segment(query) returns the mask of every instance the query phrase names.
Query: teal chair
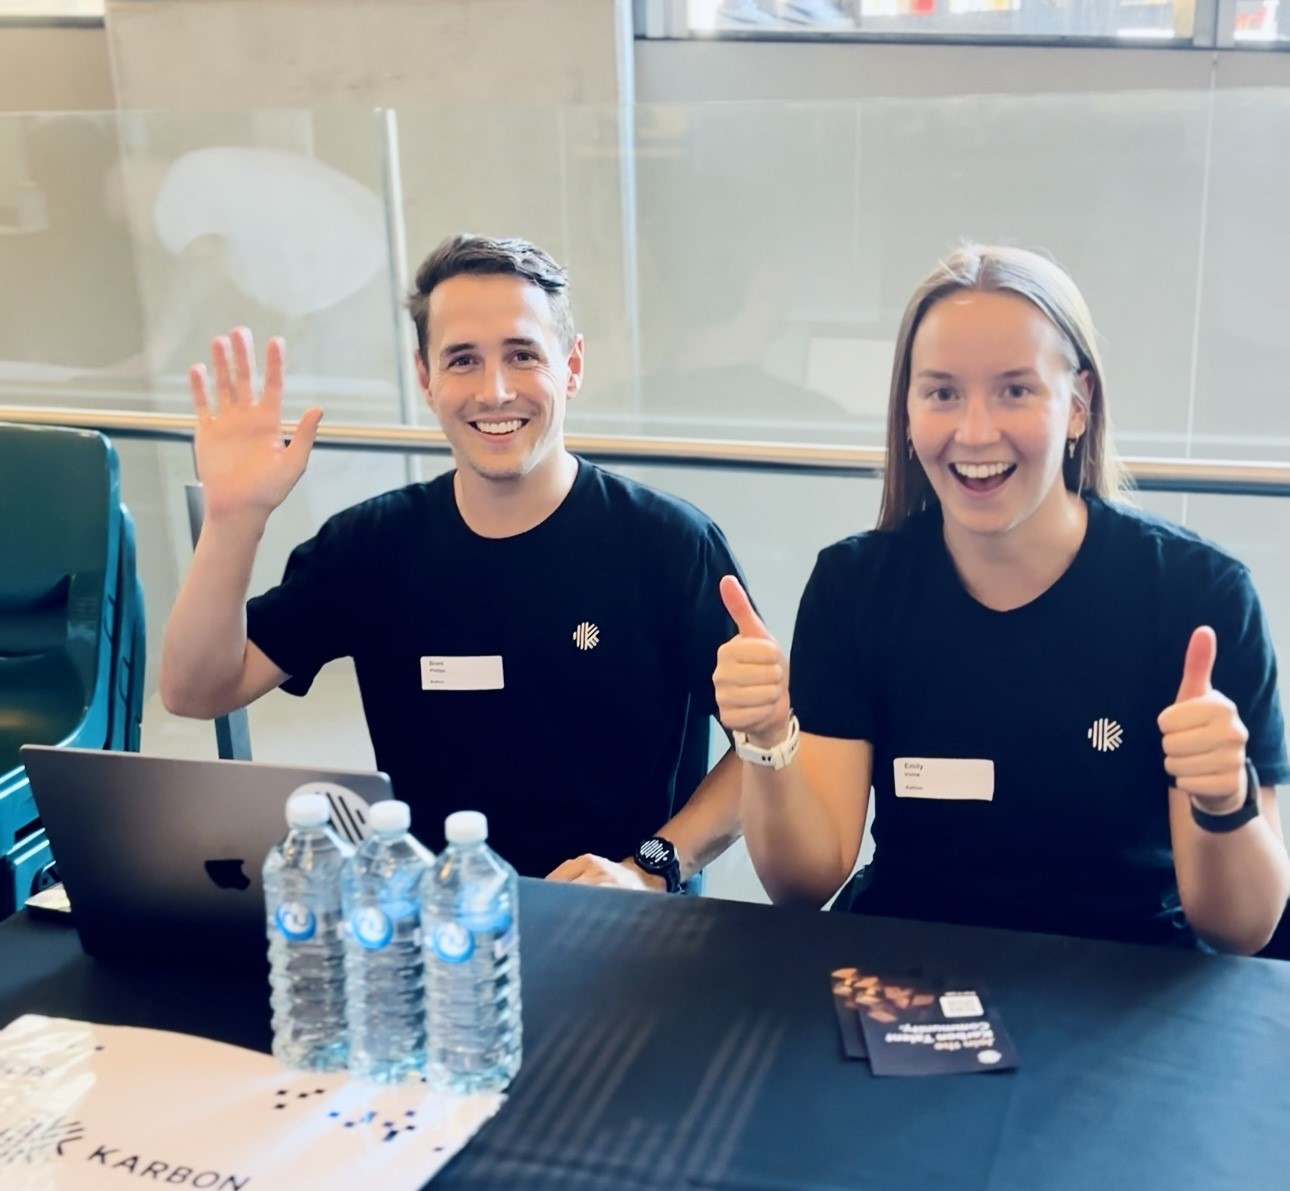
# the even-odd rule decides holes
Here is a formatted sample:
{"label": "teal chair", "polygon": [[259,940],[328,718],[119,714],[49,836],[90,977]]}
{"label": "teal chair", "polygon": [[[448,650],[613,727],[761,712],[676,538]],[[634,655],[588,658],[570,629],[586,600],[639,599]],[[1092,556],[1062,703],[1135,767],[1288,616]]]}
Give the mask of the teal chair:
{"label": "teal chair", "polygon": [[88,431],[0,424],[0,581],[0,858],[0,917],[5,916],[50,875],[51,860],[17,750],[25,743],[137,749],[143,689],[142,595],[135,570],[133,524],[120,502],[118,459],[106,437]]}
{"label": "teal chair", "polygon": [[138,751],[140,746],[142,710],[145,685],[146,647],[143,585],[138,575],[134,521],[127,508],[121,504],[121,538],[115,604],[112,671],[114,687],[109,707],[109,727],[107,748],[119,751]]}

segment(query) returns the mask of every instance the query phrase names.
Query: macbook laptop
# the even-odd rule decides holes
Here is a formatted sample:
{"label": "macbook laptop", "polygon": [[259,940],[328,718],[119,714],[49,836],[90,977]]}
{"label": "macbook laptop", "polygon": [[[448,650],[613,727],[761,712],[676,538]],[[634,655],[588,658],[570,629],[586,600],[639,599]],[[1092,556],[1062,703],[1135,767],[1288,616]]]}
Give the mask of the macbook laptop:
{"label": "macbook laptop", "polygon": [[132,753],[28,745],[19,750],[84,951],[99,958],[155,959],[164,962],[246,955],[263,960],[267,950],[261,869],[268,850],[286,835],[285,804],[293,793],[305,787],[326,794],[332,807],[332,824],[342,836],[356,843],[366,836],[368,804],[391,797],[390,780],[382,773],[291,767],[243,761],[174,759]]}

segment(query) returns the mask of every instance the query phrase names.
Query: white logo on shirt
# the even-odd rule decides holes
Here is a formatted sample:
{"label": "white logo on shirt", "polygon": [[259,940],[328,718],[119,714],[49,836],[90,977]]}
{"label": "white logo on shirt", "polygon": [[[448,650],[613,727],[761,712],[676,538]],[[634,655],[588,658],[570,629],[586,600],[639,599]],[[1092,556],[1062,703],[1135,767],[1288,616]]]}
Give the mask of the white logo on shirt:
{"label": "white logo on shirt", "polygon": [[589,621],[579,624],[572,635],[573,642],[579,650],[587,651],[595,648],[599,642],[599,627]]}
{"label": "white logo on shirt", "polygon": [[1096,720],[1088,730],[1087,735],[1095,749],[1102,752],[1113,751],[1122,745],[1123,733],[1121,725],[1116,721],[1104,717]]}

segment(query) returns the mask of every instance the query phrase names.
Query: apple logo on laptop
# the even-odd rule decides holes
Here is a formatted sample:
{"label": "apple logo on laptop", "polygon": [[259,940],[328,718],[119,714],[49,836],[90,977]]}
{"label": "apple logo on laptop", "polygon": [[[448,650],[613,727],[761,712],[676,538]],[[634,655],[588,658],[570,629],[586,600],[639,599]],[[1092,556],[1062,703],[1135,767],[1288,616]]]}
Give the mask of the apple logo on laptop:
{"label": "apple logo on laptop", "polygon": [[250,879],[243,870],[244,860],[239,858],[206,859],[204,866],[208,876],[218,888],[231,890],[244,891],[250,887],[251,883]]}

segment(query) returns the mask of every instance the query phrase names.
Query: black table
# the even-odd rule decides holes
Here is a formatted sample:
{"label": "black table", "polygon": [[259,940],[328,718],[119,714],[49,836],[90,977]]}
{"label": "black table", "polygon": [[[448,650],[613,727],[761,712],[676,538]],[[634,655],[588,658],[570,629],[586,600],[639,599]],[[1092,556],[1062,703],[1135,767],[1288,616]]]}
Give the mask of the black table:
{"label": "black table", "polygon": [[[516,1188],[525,1191],[632,1191],[659,1188],[981,1191],[1192,1191],[1280,1191],[1290,1187],[1290,964],[1154,950],[1123,945],[527,882],[521,892],[526,1051],[510,1102],[434,1184],[436,1188]],[[71,928],[19,918],[0,926],[0,1024],[26,1011],[172,1029],[268,1050],[267,990],[244,973],[145,972],[98,964],[83,956]],[[1019,1072],[885,1080],[841,1056],[827,973],[846,964],[896,971],[917,967],[978,980],[990,990],[1020,1051]]]}

